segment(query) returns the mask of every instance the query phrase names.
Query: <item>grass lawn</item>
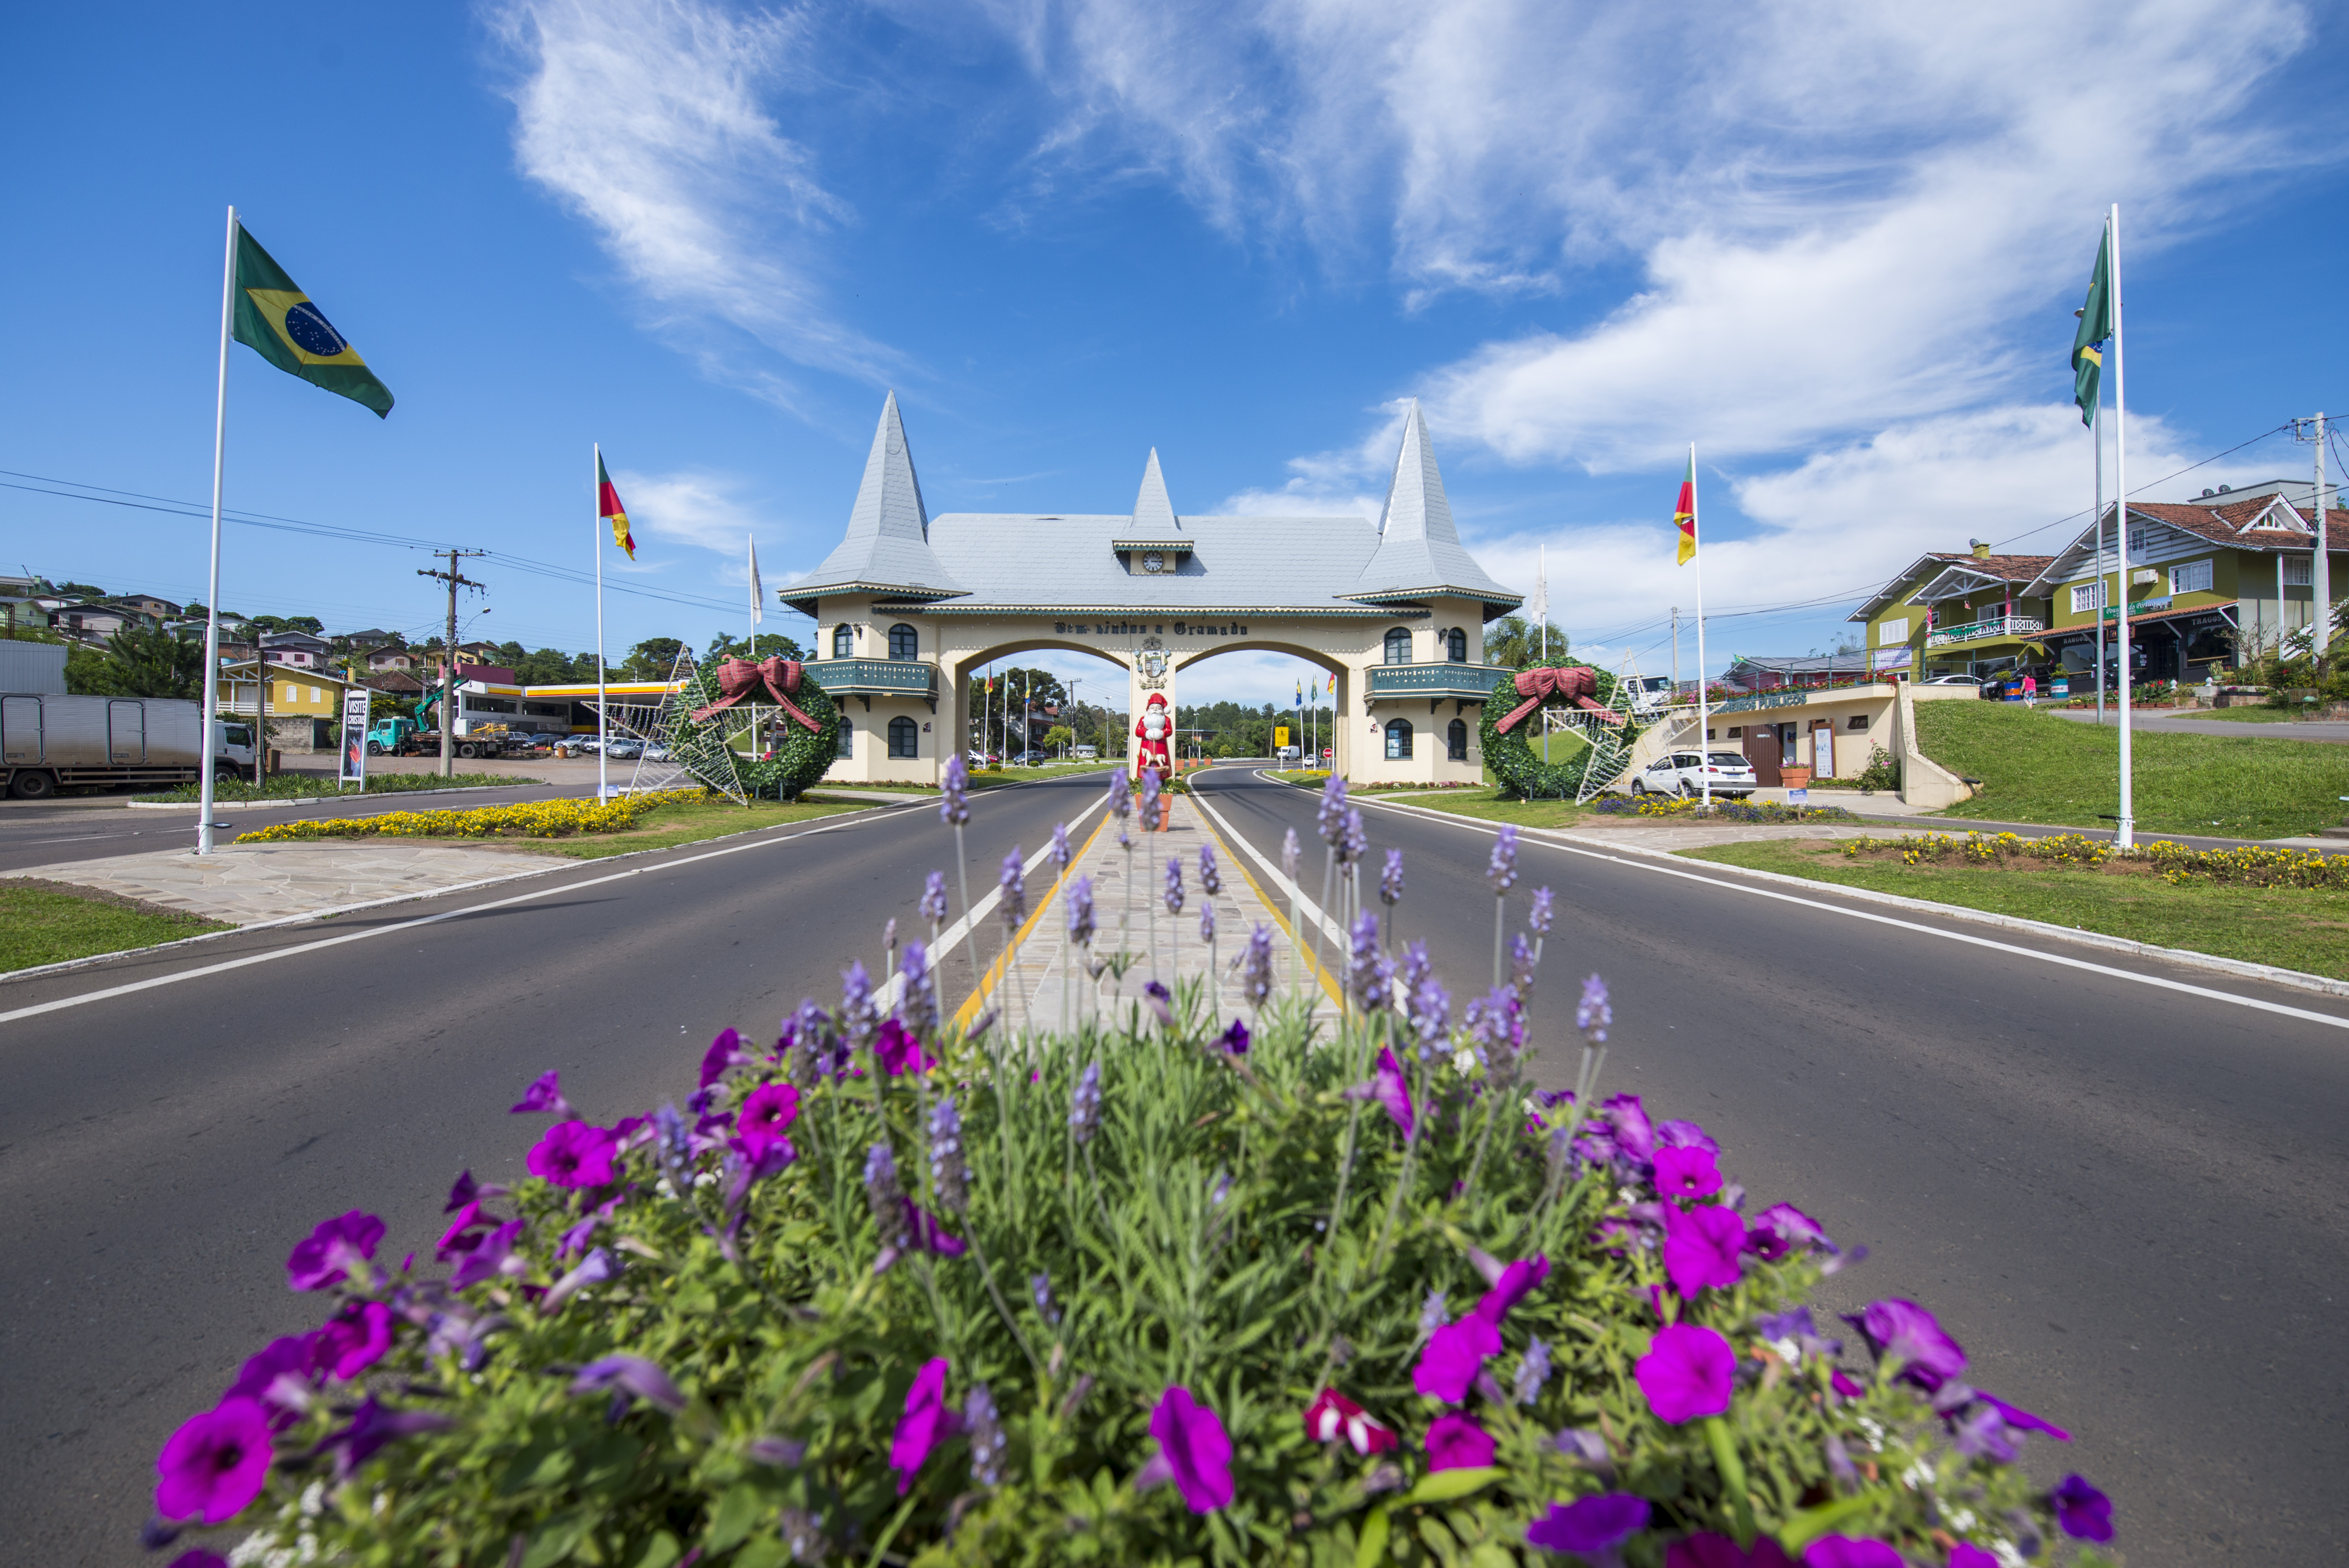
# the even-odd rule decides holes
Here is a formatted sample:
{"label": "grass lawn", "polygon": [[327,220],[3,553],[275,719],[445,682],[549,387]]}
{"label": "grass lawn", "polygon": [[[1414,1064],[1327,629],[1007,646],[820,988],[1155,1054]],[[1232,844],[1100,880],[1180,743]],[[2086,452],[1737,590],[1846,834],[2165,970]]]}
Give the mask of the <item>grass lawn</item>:
{"label": "grass lawn", "polygon": [[[2135,807],[2139,831],[2211,834],[2258,840],[2303,835],[2341,821],[2345,810],[2338,797],[2349,794],[2349,747],[2256,736],[2235,737],[2134,731]],[[1919,735],[1924,753],[1952,771],[1986,781],[1982,794],[1947,811],[1957,818],[2109,828],[2098,814],[2117,811],[2117,731],[2115,727],[2078,725],[2013,706],[1982,702],[1932,702],[1915,705]]]}
{"label": "grass lawn", "polygon": [[[336,798],[337,791],[332,776],[283,771],[268,777],[263,789],[256,790],[247,779],[218,781],[214,799],[224,801],[326,798]],[[394,793],[486,787],[514,787],[541,784],[543,780],[515,776],[464,773],[445,779],[435,773],[378,773],[367,779],[364,796],[369,798]],[[161,793],[139,794],[131,798],[140,801],[194,803],[200,800],[200,784],[188,783]],[[346,789],[341,797],[355,800],[362,798],[358,790]]]}
{"label": "grass lawn", "polygon": [[232,927],[140,901],[29,879],[0,880],[0,973],[156,944]]}
{"label": "grass lawn", "polygon": [[2261,723],[2296,723],[2301,716],[2295,710],[2261,707],[2235,707],[2193,713],[2192,717],[2227,722]]}
{"label": "grass lawn", "polygon": [[1747,841],[1680,852],[1687,858],[1712,861],[2025,918],[2131,939],[2339,978],[2349,978],[2349,892],[2165,883],[2139,863],[2097,871],[1935,864],[1904,865],[1896,858],[1851,860],[1822,841]]}
{"label": "grass lawn", "polygon": [[533,852],[585,860],[696,842],[768,827],[794,823],[867,809],[847,802],[822,801],[782,802],[753,801],[748,809],[723,801],[719,803],[660,806],[647,813],[636,827],[616,832],[584,834],[560,839],[504,839],[499,842]]}

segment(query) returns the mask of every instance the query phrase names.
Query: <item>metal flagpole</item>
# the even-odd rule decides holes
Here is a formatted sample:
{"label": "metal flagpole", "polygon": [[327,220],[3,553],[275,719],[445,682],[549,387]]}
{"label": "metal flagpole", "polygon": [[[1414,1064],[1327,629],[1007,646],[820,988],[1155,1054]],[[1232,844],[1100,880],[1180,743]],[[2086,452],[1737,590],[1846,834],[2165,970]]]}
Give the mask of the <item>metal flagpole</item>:
{"label": "metal flagpole", "polygon": [[1711,758],[1705,686],[1706,664],[1702,600],[1702,523],[1696,501],[1695,446],[1692,441],[1690,450],[1691,506],[1695,540],[1694,562],[1697,568],[1695,606],[1698,665],[1696,672],[1699,750],[1703,761],[1700,768],[1702,809],[1709,814],[1711,799],[1710,779]]}
{"label": "metal flagpole", "polygon": [[2324,498],[2324,449],[2326,415],[2321,410],[2314,418],[2314,526],[2311,579],[2313,619],[2311,646],[2312,660],[2325,657],[2332,634],[2329,553]]}
{"label": "metal flagpole", "polygon": [[592,503],[596,513],[594,544],[595,594],[598,742],[598,800],[608,798],[608,769],[605,750],[608,741],[606,676],[605,655],[604,599],[602,563],[602,533],[605,523],[601,512],[601,475],[600,443],[593,444],[591,487]]}
{"label": "metal flagpole", "polygon": [[2104,559],[2104,522],[2102,479],[2101,390],[2095,417],[2090,424],[2094,451],[2095,482],[2095,579],[2097,584],[2095,630],[2095,645],[2096,712],[2099,727],[2105,722],[2106,666],[2105,655],[2104,604],[2105,594]]}
{"label": "metal flagpole", "polygon": [[[213,852],[213,819],[215,792],[213,736],[216,722],[219,672],[219,598],[224,449],[225,390],[230,342],[233,293],[238,221],[233,204],[227,212],[216,405],[214,469],[211,525],[201,749],[200,811],[196,853],[202,856]],[[261,744],[256,723],[255,746]]]}
{"label": "metal flagpole", "polygon": [[2125,446],[2125,387],[2122,287],[2118,232],[2118,208],[2116,202],[2109,211],[2109,232],[2116,424],[2116,525],[2118,590],[2117,625],[2119,746],[2119,784],[2116,844],[2123,851],[2134,846],[2131,712],[2130,682],[2133,669],[2128,615],[2129,580]]}

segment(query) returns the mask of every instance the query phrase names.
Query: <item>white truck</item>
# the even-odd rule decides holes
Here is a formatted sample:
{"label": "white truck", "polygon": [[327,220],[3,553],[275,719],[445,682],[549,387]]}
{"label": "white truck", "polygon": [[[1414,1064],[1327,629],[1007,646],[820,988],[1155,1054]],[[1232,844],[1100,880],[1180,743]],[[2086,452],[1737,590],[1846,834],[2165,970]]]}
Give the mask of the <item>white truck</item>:
{"label": "white truck", "polygon": [[233,719],[215,719],[210,748],[199,746],[202,710],[197,702],[181,699],[0,693],[0,785],[16,799],[35,799],[51,797],[60,787],[131,784],[163,786],[196,781],[208,750],[211,767],[220,775],[249,774],[255,759],[252,725]]}

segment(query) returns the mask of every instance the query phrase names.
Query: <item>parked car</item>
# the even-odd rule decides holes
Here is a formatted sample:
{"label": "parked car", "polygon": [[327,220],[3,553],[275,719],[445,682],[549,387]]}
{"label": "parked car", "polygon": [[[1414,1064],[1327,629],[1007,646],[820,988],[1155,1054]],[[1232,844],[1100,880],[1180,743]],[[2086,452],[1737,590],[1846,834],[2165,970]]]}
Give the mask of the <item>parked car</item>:
{"label": "parked car", "polygon": [[1953,674],[1931,677],[1917,683],[1923,686],[1964,686],[1980,687],[1983,683],[1981,677],[1963,674]]}
{"label": "parked car", "polygon": [[635,740],[616,739],[608,742],[603,748],[604,755],[612,759],[626,760],[635,760],[643,757],[645,749],[642,743]]}
{"label": "parked car", "polygon": [[1709,783],[1712,795],[1735,799],[1746,799],[1759,785],[1748,758],[1735,751],[1713,751],[1703,754],[1682,751],[1661,758],[1634,778],[1630,790],[1637,797],[1653,793],[1692,797],[1704,792]]}
{"label": "parked car", "polygon": [[598,750],[600,743],[595,736],[568,736],[557,742],[556,749],[566,758],[574,758],[584,755],[593,755]]}
{"label": "parked car", "polygon": [[999,755],[974,748],[968,753],[967,765],[973,769],[987,769],[998,766],[1001,760]]}
{"label": "parked car", "polygon": [[669,748],[663,745],[652,744],[644,747],[643,755],[645,759],[656,761],[671,761],[672,755]]}
{"label": "parked car", "polygon": [[1009,760],[1009,765],[1028,767],[1041,766],[1052,760],[1049,754],[1040,750],[1030,749],[1013,756]]}

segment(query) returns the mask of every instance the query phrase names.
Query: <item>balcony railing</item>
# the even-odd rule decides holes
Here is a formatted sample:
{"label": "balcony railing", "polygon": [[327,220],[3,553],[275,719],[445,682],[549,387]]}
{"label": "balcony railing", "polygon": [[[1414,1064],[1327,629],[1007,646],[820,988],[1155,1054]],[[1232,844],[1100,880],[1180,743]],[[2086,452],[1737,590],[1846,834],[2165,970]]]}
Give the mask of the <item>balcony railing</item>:
{"label": "balcony railing", "polygon": [[2010,615],[1992,618],[1932,632],[1927,638],[1927,648],[1936,648],[1981,639],[2034,634],[2047,630],[2045,623],[2042,618]]}
{"label": "balcony railing", "polygon": [[1505,667],[1444,661],[1412,664],[1374,665],[1368,668],[1368,698],[1371,700],[1413,697],[1475,700],[1489,697],[1497,680],[1514,672]]}
{"label": "balcony railing", "polygon": [[936,688],[936,667],[932,662],[851,658],[811,662],[802,666],[805,676],[834,698],[850,696],[870,698],[878,696],[910,696],[934,701]]}

